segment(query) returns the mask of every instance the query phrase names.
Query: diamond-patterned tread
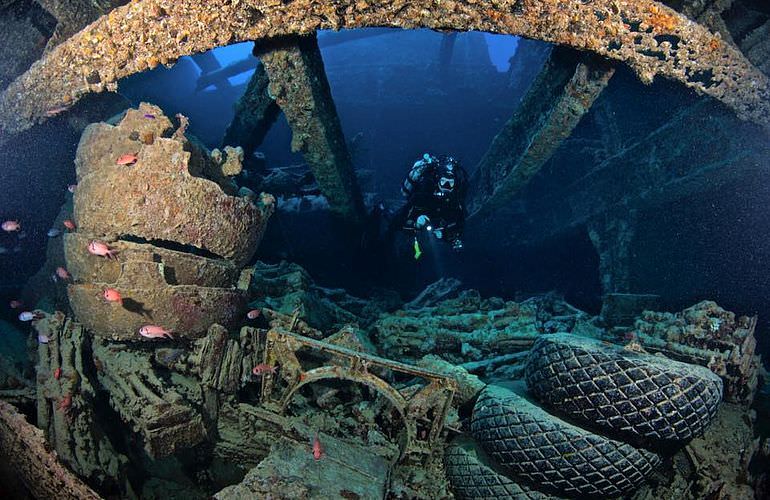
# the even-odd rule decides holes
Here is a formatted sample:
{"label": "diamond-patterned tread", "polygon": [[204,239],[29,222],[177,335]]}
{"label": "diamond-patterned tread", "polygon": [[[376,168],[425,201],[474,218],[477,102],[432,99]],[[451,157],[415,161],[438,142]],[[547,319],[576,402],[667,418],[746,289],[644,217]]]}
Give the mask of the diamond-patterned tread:
{"label": "diamond-patterned tread", "polygon": [[639,486],[644,479],[660,462],[658,454],[592,433],[561,420],[543,410],[527,398],[523,382],[487,386],[481,394],[474,408],[471,427],[473,435],[493,460],[511,472],[510,476],[523,484],[536,485],[538,490],[566,496],[620,496]]}
{"label": "diamond-patterned tread", "polygon": [[455,497],[462,500],[547,500],[560,498],[539,492],[518,484],[500,472],[495,470],[497,467],[490,460],[474,440],[466,436],[460,436],[452,441],[445,450],[444,460],[446,473]]}
{"label": "diamond-patterned tread", "polygon": [[658,442],[670,441],[680,443],[701,435],[715,415],[722,398],[723,385],[721,379],[705,367],[678,362],[667,358],[629,351],[619,346],[604,343],[598,340],[563,333],[541,336],[534,344],[527,359],[525,371],[527,384],[531,393],[548,406],[577,421],[602,430]]}

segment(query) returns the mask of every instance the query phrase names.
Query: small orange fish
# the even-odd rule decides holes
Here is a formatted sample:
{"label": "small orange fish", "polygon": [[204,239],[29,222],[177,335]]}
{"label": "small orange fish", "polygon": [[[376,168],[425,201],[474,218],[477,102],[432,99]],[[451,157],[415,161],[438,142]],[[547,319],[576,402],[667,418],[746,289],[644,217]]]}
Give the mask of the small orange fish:
{"label": "small orange fish", "polygon": [[106,288],[103,293],[103,297],[110,302],[116,302],[123,306],[122,296],[116,289],[112,288]]}
{"label": "small orange fish", "polygon": [[56,268],[56,274],[60,279],[65,280],[70,279],[71,275],[65,268],[60,266]]}
{"label": "small orange fish", "polygon": [[111,248],[104,242],[97,240],[92,240],[89,244],[87,248],[89,253],[93,255],[100,256],[108,258],[115,258],[118,251]]}
{"label": "small orange fish", "polygon": [[46,116],[50,118],[50,117],[54,117],[68,110],[70,108],[67,106],[58,106],[49,109],[45,112]]}
{"label": "small orange fish", "polygon": [[9,221],[4,221],[0,226],[4,231],[9,232],[19,231],[21,230],[21,226],[19,222],[15,220],[7,220]]}
{"label": "small orange fish", "polygon": [[173,339],[171,333],[162,327],[155,325],[145,325],[139,329],[139,334],[144,337],[149,338],[166,338]]}
{"label": "small orange fish", "polygon": [[132,165],[137,162],[138,158],[136,154],[124,154],[117,159],[116,164],[119,165],[123,165],[128,166]]}
{"label": "small orange fish", "polygon": [[312,450],[313,456],[316,461],[320,460],[324,453],[318,436],[318,433],[316,432],[313,442]]}
{"label": "small orange fish", "polygon": [[260,313],[260,310],[258,309],[252,309],[254,310],[250,310],[247,314],[247,318],[253,320],[259,317]]}
{"label": "small orange fish", "polygon": [[73,231],[76,229],[76,225],[72,220],[68,219],[67,219],[63,221],[63,224],[68,230]]}
{"label": "small orange fish", "polygon": [[71,193],[75,193],[77,186],[77,184],[70,184],[67,186],[67,190]]}
{"label": "small orange fish", "polygon": [[277,366],[271,366],[263,363],[255,366],[252,370],[252,374],[256,376],[261,376],[267,373],[274,374],[276,373]]}
{"label": "small orange fish", "polygon": [[62,368],[60,367],[54,371],[53,375],[56,380],[59,380],[62,374]]}
{"label": "small orange fish", "polygon": [[11,300],[9,304],[12,309],[17,309],[22,307],[23,306],[23,302],[19,300]]}
{"label": "small orange fish", "polygon": [[71,406],[72,402],[72,398],[71,394],[66,394],[57,405],[57,409],[62,411],[67,412]]}

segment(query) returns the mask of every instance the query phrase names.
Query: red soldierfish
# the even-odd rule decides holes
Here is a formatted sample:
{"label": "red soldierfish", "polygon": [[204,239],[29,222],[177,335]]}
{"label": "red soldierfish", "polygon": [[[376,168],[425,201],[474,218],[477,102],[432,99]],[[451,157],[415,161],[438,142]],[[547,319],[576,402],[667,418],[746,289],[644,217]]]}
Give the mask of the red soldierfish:
{"label": "red soldierfish", "polygon": [[106,288],[103,293],[103,297],[110,302],[116,302],[123,306],[122,296],[116,289],[112,288]]}
{"label": "red soldierfish", "polygon": [[119,157],[116,162],[117,165],[124,165],[128,166],[132,165],[137,162],[138,158],[136,154],[124,154]]}
{"label": "red soldierfish", "polygon": [[53,375],[56,380],[59,380],[62,374],[62,368],[60,367],[54,371]]}
{"label": "red soldierfish", "polygon": [[254,310],[250,310],[247,314],[247,318],[253,320],[259,317],[260,313],[260,310],[258,309],[252,309]]}
{"label": "red soldierfish", "polygon": [[155,325],[145,325],[139,329],[139,334],[144,337],[149,338],[166,338],[173,339],[171,333],[162,327]]}
{"label": "red soldierfish", "polygon": [[55,272],[58,277],[62,280],[66,280],[71,278],[70,274],[65,268],[60,266],[56,268]]}
{"label": "red soldierfish", "polygon": [[14,220],[7,220],[9,221],[4,221],[0,226],[4,231],[9,232],[19,231],[21,230],[21,226],[19,222]]}
{"label": "red soldierfish", "polygon": [[63,221],[63,224],[68,230],[73,231],[76,229],[76,225],[72,220],[68,219],[67,219]]}
{"label": "red soldierfish", "polygon": [[105,243],[101,241],[96,240],[92,240],[87,247],[89,252],[90,253],[97,256],[102,256],[108,258],[116,258],[117,251],[112,249]]}
{"label": "red soldierfish", "polygon": [[312,450],[313,456],[316,461],[320,460],[324,453],[318,436],[318,433],[316,432],[313,442]]}
{"label": "red soldierfish", "polygon": [[72,395],[70,394],[66,394],[60,401],[57,406],[57,409],[65,412],[69,410],[72,404]]}
{"label": "red soldierfish", "polygon": [[274,374],[276,373],[277,366],[272,366],[262,363],[264,364],[259,364],[255,366],[252,370],[252,374],[256,376],[261,376],[267,373]]}
{"label": "red soldierfish", "polygon": [[61,105],[63,106],[58,106],[48,109],[45,113],[47,117],[54,117],[68,110],[70,108],[67,106],[65,106]]}
{"label": "red soldierfish", "polygon": [[11,300],[9,304],[12,309],[17,309],[22,307],[23,306],[23,302],[19,300]]}

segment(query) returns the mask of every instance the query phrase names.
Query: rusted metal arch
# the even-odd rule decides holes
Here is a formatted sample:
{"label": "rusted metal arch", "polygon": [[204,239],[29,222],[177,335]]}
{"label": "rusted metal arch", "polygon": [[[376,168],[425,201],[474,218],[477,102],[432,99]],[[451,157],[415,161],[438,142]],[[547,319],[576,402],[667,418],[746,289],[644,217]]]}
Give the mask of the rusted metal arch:
{"label": "rusted metal arch", "polygon": [[[280,378],[286,383],[279,391],[272,373],[262,378],[261,399],[263,407],[275,413],[283,414],[292,398],[302,386],[325,379],[344,380],[361,383],[384,395],[399,412],[407,432],[406,439],[400,449],[402,458],[407,454],[431,454],[439,441],[454,394],[457,389],[455,381],[442,374],[298,335],[279,328],[272,328],[266,333],[263,359],[264,365],[271,367],[280,366]],[[370,370],[386,369],[424,379],[429,383],[414,393],[405,395]],[[332,356],[327,365],[304,371],[297,355],[298,351],[306,349]],[[417,421],[421,418],[429,418],[431,431],[425,436],[417,436],[420,426]],[[435,414],[429,416],[431,409]]]}
{"label": "rusted metal arch", "polygon": [[299,389],[306,385],[323,380],[343,380],[363,384],[386,397],[398,412],[407,432],[406,441],[400,444],[400,456],[403,457],[411,448],[417,434],[416,423],[407,417],[408,402],[401,394],[381,378],[366,372],[339,366],[323,366],[303,373],[301,379],[284,394],[280,405],[281,413],[285,412],[292,399]]}
{"label": "rusted metal arch", "polygon": [[722,101],[741,117],[770,128],[770,79],[754,67],[739,51],[708,30],[658,2],[645,0],[494,0],[480,2],[469,0],[244,0],[137,0],[110,12],[56,48],[10,85],[0,101],[0,142],[9,134],[27,129],[61,107],[71,105],[87,93],[116,89],[119,79],[161,64],[171,65],[178,57],[241,41],[310,33],[316,30],[383,26],[451,30],[477,30],[518,35],[595,52],[605,57],[627,63],[645,83],[658,75],[673,79]]}

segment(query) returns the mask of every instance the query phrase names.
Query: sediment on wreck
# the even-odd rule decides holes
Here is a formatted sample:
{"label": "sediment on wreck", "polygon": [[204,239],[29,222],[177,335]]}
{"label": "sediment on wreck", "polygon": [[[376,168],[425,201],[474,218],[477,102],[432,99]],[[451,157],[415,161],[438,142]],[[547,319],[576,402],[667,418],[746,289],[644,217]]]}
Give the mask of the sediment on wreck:
{"label": "sediment on wreck", "polygon": [[748,408],[753,403],[760,380],[761,357],[756,353],[755,333],[757,317],[738,316],[720,307],[713,301],[703,301],[678,313],[645,311],[637,318],[632,328],[616,328],[619,335],[631,336],[647,349],[654,352],[660,352],[672,358],[708,367],[723,379],[725,401]]}
{"label": "sediment on wreck", "polygon": [[93,356],[98,365],[97,376],[99,383],[109,394],[110,404],[125,422],[131,426],[132,431],[142,436],[145,449],[151,457],[164,457],[202,442],[207,437],[201,415],[184,396],[160,378],[151,365],[150,354],[132,350],[130,347],[98,341],[93,342]]}
{"label": "sediment on wreck", "polygon": [[[627,344],[624,348],[593,340],[589,344],[633,358],[663,358],[637,355],[634,341],[653,351],[651,337],[667,338],[666,345],[679,344],[689,331],[697,338],[709,338],[713,352],[750,352],[751,323],[706,302],[676,315],[644,312],[637,323],[635,340],[627,340],[627,326],[606,330],[600,320],[576,309],[552,294],[517,302],[482,297],[451,280],[439,281],[399,311],[384,312],[344,293],[318,287],[301,267],[286,263],[271,265],[258,263],[252,271],[250,286],[260,318],[238,332],[213,323],[197,340],[150,344],[88,336],[84,327],[58,313],[36,322],[37,332],[47,332],[50,343],[39,345],[38,386],[44,425],[55,433],[53,445],[91,464],[94,455],[69,447],[68,429],[60,429],[55,419],[67,417],[56,407],[64,394],[72,394],[75,443],[94,443],[98,433],[82,426],[93,413],[92,391],[101,391],[120,423],[127,426],[132,466],[143,448],[152,461],[145,472],[154,478],[144,483],[144,496],[169,486],[223,498],[274,492],[277,484],[296,494],[333,496],[385,491],[415,498],[449,494],[449,480],[457,481],[457,469],[440,465],[444,440],[465,430],[461,415],[480,403],[475,400],[488,383],[499,384],[523,377],[531,344],[539,338],[558,339],[588,336]],[[676,491],[685,482],[691,491],[714,492],[719,486],[711,480],[714,467],[730,468],[725,491],[746,491],[745,466],[756,455],[757,445],[747,447],[750,424],[733,429],[736,417],[747,423],[745,406],[731,405],[720,408],[712,428],[678,452],[673,460],[694,464],[671,481],[654,472],[647,487],[637,482],[639,499],[661,491]],[[127,263],[139,261],[152,252],[177,270],[177,280],[188,283],[200,279],[228,283],[238,275],[237,265],[220,260],[204,265],[202,276],[193,273],[198,257],[144,243],[126,242],[120,253]],[[230,487],[191,486],[156,477],[150,466],[178,461],[184,449],[200,458],[199,475],[225,476]],[[123,263],[102,259],[92,262],[76,253],[71,267],[87,280],[119,275]],[[392,439],[403,428],[413,429],[408,439],[412,452],[398,461],[400,440]],[[100,447],[99,466],[122,465],[122,458]],[[311,442],[317,430],[326,453],[318,463],[312,455]],[[376,381],[378,397],[357,389],[350,381]],[[730,459],[713,461],[700,457],[716,447]],[[307,481],[301,473],[310,467],[331,471]],[[311,314],[295,306],[316,299],[321,309]],[[350,483],[340,488],[339,470],[353,470]],[[76,249],[89,239],[78,232],[68,235]],[[388,402],[390,396],[405,410],[402,418]],[[267,375],[255,376],[253,368],[266,363]],[[81,380],[67,376],[72,369],[86,375]],[[349,323],[329,335],[333,323]],[[303,322],[303,315],[324,331]],[[726,384],[735,379],[719,374]],[[363,329],[348,324],[361,321]],[[677,470],[666,461],[666,470]],[[376,341],[367,342],[366,332]]]}
{"label": "sediment on wreck", "polygon": [[437,301],[436,303],[383,316],[370,327],[371,336],[383,354],[389,358],[415,360],[430,353],[456,364],[478,362],[480,370],[486,361],[492,369],[495,361],[505,365],[505,359],[496,359],[527,350],[538,336],[545,332],[568,331],[597,337],[602,333],[588,314],[578,310],[555,297],[537,297],[519,303],[496,298],[482,299],[479,293],[473,290],[465,290],[456,297]]}

